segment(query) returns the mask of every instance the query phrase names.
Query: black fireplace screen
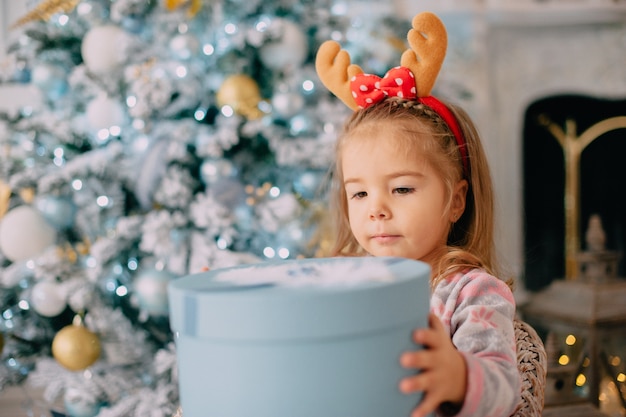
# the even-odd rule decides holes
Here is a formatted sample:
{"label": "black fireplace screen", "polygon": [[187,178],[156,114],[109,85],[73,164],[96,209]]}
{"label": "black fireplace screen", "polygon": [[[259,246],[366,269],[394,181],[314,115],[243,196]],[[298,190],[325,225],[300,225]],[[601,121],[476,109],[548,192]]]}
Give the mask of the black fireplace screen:
{"label": "black fireplace screen", "polygon": [[[560,144],[546,127],[546,123],[553,123],[564,129],[568,120],[574,120],[578,135],[602,120],[618,116],[626,116],[626,100],[601,99],[578,95],[555,95],[534,102],[526,110],[523,135],[524,262],[524,277],[526,288],[530,290],[538,290],[550,284],[552,280],[565,277],[565,166],[563,150]],[[600,215],[606,235],[606,249],[623,253],[618,265],[618,276],[626,277],[626,129],[618,128],[603,134],[589,144],[581,153],[580,170],[579,232],[581,238],[580,251],[585,249],[584,235],[590,215],[596,214]]]}

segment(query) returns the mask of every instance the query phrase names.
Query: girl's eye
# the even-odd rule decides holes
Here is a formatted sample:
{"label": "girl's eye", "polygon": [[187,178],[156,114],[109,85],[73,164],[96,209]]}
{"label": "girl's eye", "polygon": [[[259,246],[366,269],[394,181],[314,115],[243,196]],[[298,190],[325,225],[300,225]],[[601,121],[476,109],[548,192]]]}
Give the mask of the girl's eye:
{"label": "girl's eye", "polygon": [[399,187],[394,189],[394,192],[398,194],[408,194],[414,191],[414,188],[406,187]]}
{"label": "girl's eye", "polygon": [[352,196],[353,199],[359,199],[363,198],[367,196],[367,192],[362,191],[360,192],[354,193]]}

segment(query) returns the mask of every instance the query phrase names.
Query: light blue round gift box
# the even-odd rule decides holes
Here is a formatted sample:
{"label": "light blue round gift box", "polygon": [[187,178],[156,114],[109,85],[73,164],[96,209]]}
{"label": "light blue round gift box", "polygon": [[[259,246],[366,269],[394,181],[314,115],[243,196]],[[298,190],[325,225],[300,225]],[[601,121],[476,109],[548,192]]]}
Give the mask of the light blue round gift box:
{"label": "light blue round gift box", "polygon": [[186,276],[169,283],[169,294],[171,327],[176,336],[181,402],[184,417],[407,417],[419,401],[422,394],[403,395],[398,388],[399,381],[412,372],[398,365],[401,352],[419,349],[410,339],[414,328],[426,327],[429,308],[429,266],[421,262],[397,258],[356,258],[332,258],[282,261],[227,268]]}

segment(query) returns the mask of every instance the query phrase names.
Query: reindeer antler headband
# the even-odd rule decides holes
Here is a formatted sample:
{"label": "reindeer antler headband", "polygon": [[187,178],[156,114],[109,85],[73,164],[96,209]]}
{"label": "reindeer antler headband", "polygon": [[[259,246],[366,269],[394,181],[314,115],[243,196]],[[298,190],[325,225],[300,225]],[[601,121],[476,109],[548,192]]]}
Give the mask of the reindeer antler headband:
{"label": "reindeer antler headband", "polygon": [[446,123],[455,137],[462,158],[465,176],[468,177],[469,169],[466,142],[456,119],[450,110],[440,101],[430,94],[445,57],[447,46],[447,33],[444,25],[437,16],[429,12],[416,14],[412,21],[412,27],[406,36],[410,47],[401,55],[401,65],[390,70],[381,78],[375,75],[365,74],[359,66],[351,63],[349,54],[335,41],[326,41],[320,46],[316,58],[316,70],[323,84],[352,110],[362,109],[381,101],[386,97],[393,96],[416,100],[433,109]]}

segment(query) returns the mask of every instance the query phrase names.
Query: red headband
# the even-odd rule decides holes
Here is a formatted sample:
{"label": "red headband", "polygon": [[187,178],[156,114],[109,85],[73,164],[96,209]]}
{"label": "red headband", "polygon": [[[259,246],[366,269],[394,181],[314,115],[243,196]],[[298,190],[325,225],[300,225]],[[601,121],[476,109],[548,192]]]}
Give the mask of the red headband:
{"label": "red headband", "polygon": [[416,100],[434,110],[444,121],[448,125],[456,140],[462,160],[465,178],[469,178],[469,164],[467,150],[467,145],[457,120],[451,111],[440,101],[435,96],[417,97],[414,74],[406,67],[395,67],[388,71],[383,78],[370,74],[358,74],[351,78],[350,85],[353,98],[358,107],[363,109],[381,101],[387,97],[397,97]]}

